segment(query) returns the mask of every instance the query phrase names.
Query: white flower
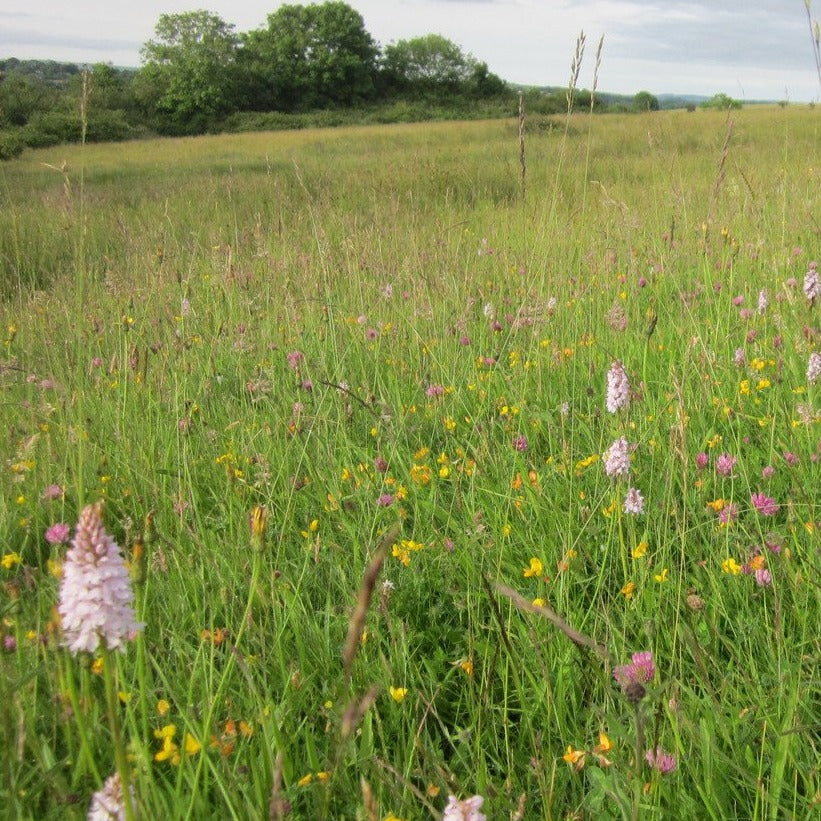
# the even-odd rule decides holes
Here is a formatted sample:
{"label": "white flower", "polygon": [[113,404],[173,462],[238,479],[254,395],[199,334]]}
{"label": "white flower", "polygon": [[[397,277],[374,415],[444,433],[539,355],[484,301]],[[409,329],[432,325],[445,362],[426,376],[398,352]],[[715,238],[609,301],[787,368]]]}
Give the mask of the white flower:
{"label": "white flower", "polygon": [[472,797],[461,801],[452,795],[449,795],[448,802],[443,814],[442,821],[486,821],[486,817],[483,813],[479,812],[483,804],[484,800],[482,796],[476,795]]}
{"label": "white flower", "polygon": [[119,773],[115,772],[106,781],[102,788],[94,793],[88,812],[88,821],[124,821],[126,816],[123,798],[122,786]]}
{"label": "white flower", "polygon": [[94,653],[102,641],[108,649],[124,649],[125,642],[133,639],[142,627],[135,619],[131,581],[117,544],[104,528],[102,520],[102,503],[88,506],[81,512],[72,544],[66,555],[60,586],[58,610],[61,618],[64,643],[74,655],[83,650]]}
{"label": "white flower", "polygon": [[640,491],[634,487],[630,487],[627,492],[624,503],[624,511],[628,514],[638,515],[644,513],[644,499]]}
{"label": "white flower", "polygon": [[810,384],[814,384],[821,376],[821,353],[816,352],[812,352],[809,357],[807,371],[807,379]]}

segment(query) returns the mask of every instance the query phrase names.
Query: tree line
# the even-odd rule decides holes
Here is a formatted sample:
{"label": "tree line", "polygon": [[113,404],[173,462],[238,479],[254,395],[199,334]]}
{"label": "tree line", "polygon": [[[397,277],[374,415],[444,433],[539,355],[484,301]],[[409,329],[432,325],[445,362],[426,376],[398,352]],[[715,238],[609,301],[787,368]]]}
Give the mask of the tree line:
{"label": "tree line", "polygon": [[[316,5],[285,5],[268,15],[266,26],[242,33],[218,15],[204,10],[160,15],[154,35],[142,48],[142,68],[127,70],[100,63],[88,68],[45,62],[0,61],[0,158],[15,155],[25,146],[38,147],[75,140],[119,140],[151,134],[174,135],[356,121],[392,122],[441,117],[512,116],[516,109],[516,93],[484,63],[441,35],[431,34],[380,46],[366,30],[362,16],[345,2],[332,1]],[[566,109],[564,89],[551,92],[529,92],[527,102],[530,111],[552,114]],[[602,100],[576,93],[576,106],[603,108]],[[639,109],[659,107],[644,91],[635,99]]]}

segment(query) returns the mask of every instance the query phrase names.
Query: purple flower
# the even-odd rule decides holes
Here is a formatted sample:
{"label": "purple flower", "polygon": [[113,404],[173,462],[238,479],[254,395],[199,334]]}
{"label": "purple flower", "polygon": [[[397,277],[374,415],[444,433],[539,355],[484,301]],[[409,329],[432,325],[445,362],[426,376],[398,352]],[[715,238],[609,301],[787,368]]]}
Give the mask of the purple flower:
{"label": "purple flower", "polygon": [[737,348],[734,354],[734,362],[735,366],[741,368],[746,364],[746,355],[743,348]]}
{"label": "purple flower", "polygon": [[394,496],[388,493],[384,493],[379,496],[377,500],[377,506],[383,507],[387,507],[393,504],[394,500]]}
{"label": "purple flower", "polygon": [[624,503],[624,510],[626,514],[638,515],[644,513],[644,499],[640,491],[634,487],[630,487],[627,492]]}
{"label": "purple flower", "polygon": [[674,771],[677,767],[677,763],[675,757],[671,754],[664,752],[660,746],[653,750],[648,750],[645,757],[648,764],[662,775],[666,775]]}
{"label": "purple flower", "polygon": [[513,446],[516,451],[521,452],[525,452],[528,448],[528,441],[526,436],[522,434],[515,436],[513,442]]}
{"label": "purple flower", "polygon": [[630,459],[629,446],[627,441],[623,436],[612,443],[610,447],[604,454],[604,468],[607,476],[611,477],[628,476],[630,469]]}
{"label": "purple flower", "polygon": [[709,462],[709,455],[705,452],[701,452],[696,455],[696,467],[700,470],[704,470],[708,466]]}
{"label": "purple flower", "polygon": [[15,636],[11,635],[6,635],[3,639],[3,647],[5,651],[10,652],[14,652],[17,647],[17,642]]}
{"label": "purple flower", "polygon": [[46,530],[44,536],[46,541],[50,544],[55,545],[62,544],[67,542],[70,534],[70,526],[65,523],[55,523]]}
{"label": "purple flower", "polygon": [[759,314],[764,314],[768,306],[768,300],[767,293],[766,289],[762,289],[759,293],[758,300],[758,310]]}
{"label": "purple flower", "polygon": [[751,495],[751,503],[758,512],[765,516],[774,516],[778,511],[780,507],[773,498],[769,497],[762,493],[755,493]]}
{"label": "purple flower", "polygon": [[378,331],[374,328],[367,328],[366,335],[366,339],[369,341],[375,341],[378,337]]}
{"label": "purple flower", "polygon": [[768,479],[772,477],[775,473],[775,468],[769,464],[762,469],[762,476],[764,479]]}
{"label": "purple flower", "polygon": [[387,461],[384,457],[380,455],[375,458],[373,462],[374,469],[379,473],[383,474],[388,471],[389,465]]}
{"label": "purple flower", "polygon": [[743,304],[744,302],[744,296],[742,295],[738,295],[732,298],[732,304],[737,307]]}
{"label": "purple flower", "polygon": [[791,466],[794,466],[798,464],[799,460],[798,456],[794,453],[786,451],[783,454],[783,458],[786,463]]}
{"label": "purple flower", "polygon": [[116,542],[105,530],[102,520],[102,503],[84,507],[80,515],[71,548],[67,552],[60,585],[58,610],[61,617],[64,643],[74,655],[83,650],[94,653],[102,641],[108,649],[124,649],[125,642],[133,639],[143,625],[136,623],[133,605],[133,593],[128,571]]}
{"label": "purple flower", "polygon": [[426,396],[430,398],[434,398],[443,396],[445,392],[445,388],[439,384],[430,384],[426,389]]}
{"label": "purple flower", "polygon": [[442,817],[442,821],[486,821],[486,817],[480,810],[484,801],[483,796],[477,795],[461,801],[454,796],[449,794],[447,804]]}
{"label": "purple flower", "polygon": [[618,360],[613,362],[607,376],[606,409],[611,413],[615,413],[629,404],[629,384],[627,375],[622,364]]}
{"label": "purple flower", "polygon": [[715,468],[717,474],[727,477],[731,476],[734,468],[737,462],[737,458],[727,453],[723,453],[718,456]]}

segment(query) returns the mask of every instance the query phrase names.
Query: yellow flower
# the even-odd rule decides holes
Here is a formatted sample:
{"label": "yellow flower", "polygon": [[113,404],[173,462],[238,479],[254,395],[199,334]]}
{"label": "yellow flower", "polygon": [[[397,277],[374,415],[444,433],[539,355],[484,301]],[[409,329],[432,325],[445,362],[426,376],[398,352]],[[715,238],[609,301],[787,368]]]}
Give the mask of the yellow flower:
{"label": "yellow flower", "polygon": [[169,711],[171,706],[168,700],[164,699],[160,699],[157,703],[156,708],[158,714],[163,718]]}
{"label": "yellow flower", "polygon": [[544,599],[537,597],[532,600],[532,605],[536,607],[544,607],[546,603]]}
{"label": "yellow flower", "polygon": [[391,698],[398,703],[401,703],[405,698],[408,692],[407,688],[405,688],[390,686],[389,690]]}
{"label": "yellow flower", "polygon": [[636,584],[632,581],[628,581],[623,587],[620,592],[624,595],[626,599],[630,599],[634,596],[636,589]]}
{"label": "yellow flower", "polygon": [[720,512],[725,506],[725,501],[722,497],[706,503],[708,508],[710,508],[716,513]]}
{"label": "yellow flower", "polygon": [[632,550],[631,555],[633,559],[639,559],[645,556],[648,548],[648,544],[646,541],[642,541]]}
{"label": "yellow flower", "polygon": [[308,773],[302,777],[297,781],[297,787],[304,787],[310,785],[313,781],[314,777],[312,773]]}
{"label": "yellow flower", "polygon": [[22,557],[17,553],[9,553],[4,555],[0,563],[4,569],[9,570],[16,564],[22,564]]}
{"label": "yellow flower", "polygon": [[668,581],[668,572],[669,572],[668,568],[663,568],[661,572],[654,575],[655,581],[661,583]]}
{"label": "yellow flower", "polygon": [[597,753],[604,753],[608,752],[613,749],[613,745],[612,741],[608,738],[604,732],[599,732],[599,744],[595,747],[593,751]]}
{"label": "yellow flower", "polygon": [[403,821],[403,819],[397,816],[392,812],[390,812],[384,817],[383,821]]}
{"label": "yellow flower", "polygon": [[192,734],[186,732],[185,737],[185,749],[186,755],[191,756],[195,755],[201,751],[202,746]]}
{"label": "yellow flower", "polygon": [[572,746],[568,745],[566,753],[563,756],[563,760],[570,764],[574,765],[575,769],[579,770],[583,767],[586,754],[586,752],[582,750],[574,750]]}
{"label": "yellow flower", "polygon": [[538,577],[543,574],[543,562],[538,558],[532,557],[529,563],[529,567],[523,570],[523,575],[525,578]]}
{"label": "yellow flower", "polygon": [[729,574],[736,575],[740,574],[742,570],[741,566],[737,563],[735,559],[731,558],[726,558],[722,564],[722,571]]}

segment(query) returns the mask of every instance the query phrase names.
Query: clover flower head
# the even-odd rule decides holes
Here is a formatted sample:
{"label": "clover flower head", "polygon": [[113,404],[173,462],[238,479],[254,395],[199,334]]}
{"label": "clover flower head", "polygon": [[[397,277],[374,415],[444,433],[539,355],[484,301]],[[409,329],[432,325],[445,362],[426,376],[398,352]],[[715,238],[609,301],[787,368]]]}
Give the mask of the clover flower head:
{"label": "clover flower head", "polygon": [[449,795],[447,804],[441,821],[486,821],[486,816],[480,810],[484,802],[483,796],[475,795],[468,799],[460,800],[453,795]]}

